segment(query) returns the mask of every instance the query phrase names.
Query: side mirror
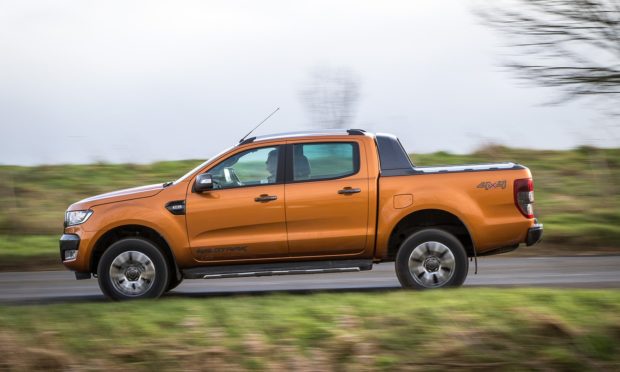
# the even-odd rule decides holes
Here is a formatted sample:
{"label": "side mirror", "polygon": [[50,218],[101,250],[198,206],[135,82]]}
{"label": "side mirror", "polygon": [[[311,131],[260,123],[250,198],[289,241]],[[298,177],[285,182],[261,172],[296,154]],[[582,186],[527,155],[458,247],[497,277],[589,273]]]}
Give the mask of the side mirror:
{"label": "side mirror", "polygon": [[200,193],[213,189],[213,179],[211,174],[205,173],[197,176],[194,185],[194,191]]}

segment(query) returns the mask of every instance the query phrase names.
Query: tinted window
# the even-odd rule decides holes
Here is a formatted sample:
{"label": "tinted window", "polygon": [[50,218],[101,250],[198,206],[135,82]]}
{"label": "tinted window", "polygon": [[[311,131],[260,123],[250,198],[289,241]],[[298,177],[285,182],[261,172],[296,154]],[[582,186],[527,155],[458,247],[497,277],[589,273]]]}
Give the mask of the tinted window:
{"label": "tinted window", "polygon": [[225,160],[209,171],[213,178],[215,189],[229,188],[245,186],[276,183],[277,179],[278,163],[278,155],[279,149],[276,147],[265,147],[267,148],[254,149],[239,153],[232,156]]}
{"label": "tinted window", "polygon": [[359,167],[357,143],[312,143],[310,144],[297,144],[293,145],[293,180],[297,181],[342,178],[357,173]]}

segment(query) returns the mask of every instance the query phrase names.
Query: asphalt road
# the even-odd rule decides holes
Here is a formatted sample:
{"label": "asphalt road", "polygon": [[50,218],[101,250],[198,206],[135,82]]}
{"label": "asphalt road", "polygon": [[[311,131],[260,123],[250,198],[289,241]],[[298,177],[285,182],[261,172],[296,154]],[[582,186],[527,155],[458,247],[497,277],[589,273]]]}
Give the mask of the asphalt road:
{"label": "asphalt road", "polygon": [[[499,287],[503,286],[530,287],[603,288],[620,288],[620,256],[542,257],[496,257],[480,258],[478,274],[474,275],[472,262],[469,275],[464,285],[468,287]],[[396,289],[400,287],[395,275],[393,263],[374,265],[374,270],[355,273],[300,275],[202,280],[187,280],[166,296],[171,297],[201,297],[205,298],[241,294],[262,294],[278,292],[306,293],[326,291],[371,291]],[[57,303],[79,301],[104,301],[95,279],[77,281],[70,271],[46,271],[44,272],[10,272],[0,273],[0,303]]]}

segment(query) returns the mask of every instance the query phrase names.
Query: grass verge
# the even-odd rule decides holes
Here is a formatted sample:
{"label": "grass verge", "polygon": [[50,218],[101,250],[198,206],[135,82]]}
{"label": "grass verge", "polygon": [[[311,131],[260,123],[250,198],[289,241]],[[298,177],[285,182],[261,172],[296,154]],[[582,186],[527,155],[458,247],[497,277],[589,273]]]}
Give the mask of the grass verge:
{"label": "grass verge", "polygon": [[[586,251],[603,252],[620,252],[620,158],[620,149],[601,149],[586,147],[564,151],[545,151],[489,146],[471,154],[459,155],[442,152],[412,155],[413,162],[419,166],[507,161],[519,162],[529,167],[534,175],[536,199],[535,209],[537,216],[545,225],[544,241],[551,245],[539,248],[540,252],[579,253]],[[99,164],[26,167],[16,166],[0,166],[0,202],[4,206],[0,210],[0,270],[21,270],[55,267],[57,263],[57,238],[61,234],[64,212],[68,205],[83,198],[117,189],[174,180],[201,162],[196,160],[160,162],[146,165],[124,164]]]}
{"label": "grass verge", "polygon": [[552,370],[613,370],[620,366],[620,292],[610,290],[486,289],[458,289],[426,292],[399,291],[380,293],[351,293],[300,295],[287,294],[199,299],[169,299],[128,303],[90,303],[37,306],[0,306],[0,369],[28,370],[35,369],[89,369],[175,370],[180,369],[207,370],[442,370],[452,367],[469,369]]}
{"label": "grass verge", "polygon": [[64,269],[60,263],[59,244],[58,242],[60,235],[26,236],[0,235],[0,271],[16,271]]}

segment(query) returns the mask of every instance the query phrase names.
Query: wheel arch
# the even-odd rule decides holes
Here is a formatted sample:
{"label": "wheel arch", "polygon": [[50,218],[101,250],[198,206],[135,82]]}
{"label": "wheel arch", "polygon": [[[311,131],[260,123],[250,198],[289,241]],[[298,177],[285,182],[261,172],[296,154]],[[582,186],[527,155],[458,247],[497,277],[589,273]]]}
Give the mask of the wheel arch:
{"label": "wheel arch", "polygon": [[388,239],[387,260],[394,260],[399,249],[403,241],[412,234],[426,228],[436,228],[444,230],[454,235],[463,245],[468,257],[472,257],[476,256],[474,243],[470,232],[466,224],[457,216],[447,211],[439,209],[423,209],[411,213],[405,216],[395,225],[390,234]]}
{"label": "wheel arch", "polygon": [[181,278],[181,273],[178,267],[174,253],[166,239],[162,235],[152,228],[143,225],[135,224],[116,226],[104,233],[96,242],[93,248],[90,260],[89,269],[91,273],[96,273],[99,262],[106,249],[116,242],[122,239],[132,237],[139,237],[147,240],[153,243],[161,250],[169,264],[171,275],[176,275],[177,279]]}

